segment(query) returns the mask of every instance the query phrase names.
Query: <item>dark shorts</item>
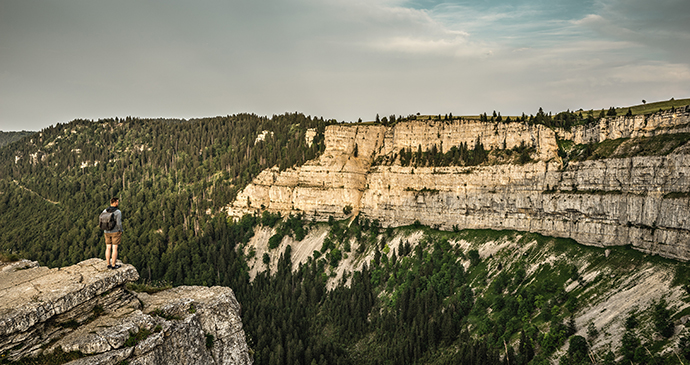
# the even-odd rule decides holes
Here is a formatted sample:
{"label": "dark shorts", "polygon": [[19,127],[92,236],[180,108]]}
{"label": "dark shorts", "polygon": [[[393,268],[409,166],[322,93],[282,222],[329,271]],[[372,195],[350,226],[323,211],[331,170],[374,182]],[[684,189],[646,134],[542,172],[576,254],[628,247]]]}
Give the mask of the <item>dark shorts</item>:
{"label": "dark shorts", "polygon": [[106,245],[119,245],[121,241],[122,232],[116,232],[114,233],[105,233],[105,241]]}

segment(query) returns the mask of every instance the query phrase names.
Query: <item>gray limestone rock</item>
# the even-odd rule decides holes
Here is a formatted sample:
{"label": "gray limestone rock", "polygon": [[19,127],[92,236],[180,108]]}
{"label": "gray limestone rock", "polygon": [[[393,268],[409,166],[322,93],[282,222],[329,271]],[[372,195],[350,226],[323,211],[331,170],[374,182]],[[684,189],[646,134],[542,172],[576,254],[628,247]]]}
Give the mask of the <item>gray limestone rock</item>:
{"label": "gray limestone rock", "polygon": [[131,292],[124,285],[138,279],[138,274],[132,265],[123,265],[119,270],[108,270],[103,260],[91,259],[69,267],[50,269],[25,261],[3,266],[0,270],[0,350],[11,361],[38,355],[49,355],[58,350],[65,352],[78,351],[83,357],[69,364],[116,364],[126,360],[129,364],[252,364],[240,317],[240,306],[230,288],[218,287],[178,287],[151,295]]}

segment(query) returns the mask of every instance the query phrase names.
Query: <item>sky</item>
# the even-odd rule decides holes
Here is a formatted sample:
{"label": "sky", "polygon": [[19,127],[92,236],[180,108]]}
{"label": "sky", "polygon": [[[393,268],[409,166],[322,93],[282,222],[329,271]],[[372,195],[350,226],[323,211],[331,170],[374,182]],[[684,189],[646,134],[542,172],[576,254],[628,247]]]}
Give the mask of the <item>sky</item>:
{"label": "sky", "polygon": [[264,115],[298,112],[340,121],[373,120],[375,116],[425,114],[474,115],[495,110],[505,115],[534,114],[541,106],[546,111],[597,109],[690,97],[690,0],[468,0],[448,1],[426,0],[156,0],[0,0],[0,131],[36,130],[73,120],[134,116],[139,117],[193,118],[249,112]]}

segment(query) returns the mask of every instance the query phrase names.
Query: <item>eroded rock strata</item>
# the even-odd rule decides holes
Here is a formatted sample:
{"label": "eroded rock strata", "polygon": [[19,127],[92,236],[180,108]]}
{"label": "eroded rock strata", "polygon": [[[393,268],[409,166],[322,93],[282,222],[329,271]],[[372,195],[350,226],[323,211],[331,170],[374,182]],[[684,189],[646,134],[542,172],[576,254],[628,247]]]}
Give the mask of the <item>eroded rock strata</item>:
{"label": "eroded rock strata", "polygon": [[132,265],[123,265],[119,270],[108,270],[103,260],[91,259],[69,267],[51,269],[26,261],[0,267],[0,352],[10,361],[41,355],[49,356],[57,351],[81,353],[81,357],[70,364],[114,364],[125,360],[130,364],[251,364],[240,317],[240,306],[229,287],[178,287],[150,295],[128,291],[124,284],[138,279],[138,273]]}
{"label": "eroded rock strata", "polygon": [[[301,166],[283,171],[273,168],[264,171],[240,193],[227,212],[234,216],[266,210],[288,214],[303,214],[306,219],[327,220],[329,216],[345,219],[344,206],[351,206],[353,214],[380,221],[384,226],[400,226],[416,222],[444,229],[484,228],[521,230],[574,239],[583,244],[601,246],[630,244],[642,251],[682,260],[690,259],[690,149],[686,141],[672,152],[648,156],[604,158],[564,163],[558,155],[557,138],[570,140],[574,143],[598,142],[616,138],[644,138],[667,134],[687,133],[690,123],[690,109],[684,109],[647,116],[602,119],[593,125],[575,127],[569,131],[519,123],[483,123],[475,121],[416,121],[399,123],[392,127],[376,125],[336,125],[327,127],[325,135],[326,149],[322,156]],[[509,149],[523,145],[533,148],[532,161],[524,164],[496,164],[470,167],[454,166],[436,167],[402,166],[398,163],[379,164],[381,155],[391,162],[402,148],[426,151],[434,146],[442,152],[465,142],[471,149],[478,140],[488,149]]]}

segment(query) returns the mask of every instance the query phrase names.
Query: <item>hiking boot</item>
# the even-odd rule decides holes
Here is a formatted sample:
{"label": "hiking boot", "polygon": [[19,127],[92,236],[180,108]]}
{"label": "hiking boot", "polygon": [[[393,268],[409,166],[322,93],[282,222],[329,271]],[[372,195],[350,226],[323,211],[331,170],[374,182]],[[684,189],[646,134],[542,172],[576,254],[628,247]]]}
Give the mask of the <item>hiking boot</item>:
{"label": "hiking boot", "polygon": [[113,269],[117,269],[121,267],[122,266],[117,264],[111,267]]}
{"label": "hiking boot", "polygon": [[107,265],[107,269],[112,269],[114,268],[110,265]]}

